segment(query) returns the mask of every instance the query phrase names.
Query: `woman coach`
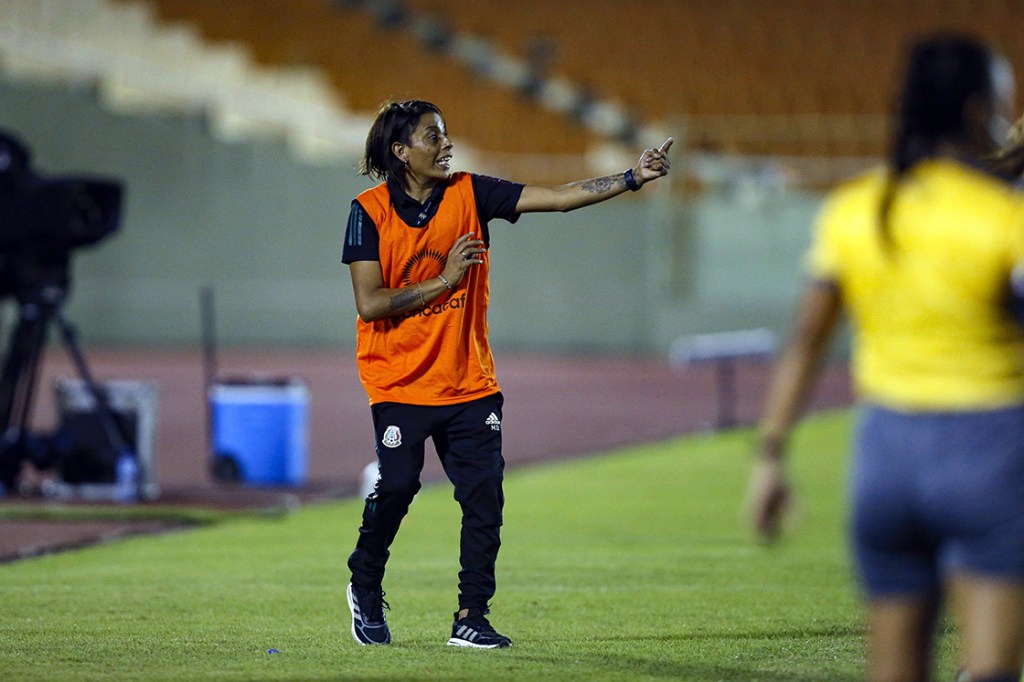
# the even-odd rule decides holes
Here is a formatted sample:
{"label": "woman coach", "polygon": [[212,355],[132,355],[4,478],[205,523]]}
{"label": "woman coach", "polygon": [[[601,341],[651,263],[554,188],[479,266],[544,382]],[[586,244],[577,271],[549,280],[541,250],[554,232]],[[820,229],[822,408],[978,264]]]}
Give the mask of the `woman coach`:
{"label": "woman coach", "polygon": [[620,174],[555,186],[525,185],[465,172],[451,172],[452,146],[441,110],[432,103],[417,100],[383,104],[369,132],[360,172],[384,181],[359,195],[352,204],[342,258],[349,267],[357,311],[357,363],[363,385],[369,396],[376,439],[379,474],[374,491],[366,499],[356,547],[348,562],[352,575],[347,594],[352,616],[352,635],[359,644],[389,644],[392,637],[385,619],[382,583],[391,544],[419,486],[426,438],[431,438],[462,510],[458,607],[448,645],[484,648],[506,647],[512,640],[496,632],[485,616],[495,589],[495,566],[503,508],[502,396],[495,374],[487,333],[489,222],[498,218],[514,223],[522,213],[568,211],[612,198],[668,173],[670,139],[659,149],[645,149],[636,166]]}
{"label": "woman coach", "polygon": [[854,331],[853,372],[862,405],[856,437],[852,481],[852,542],[859,574],[868,602],[870,679],[893,681],[930,679],[931,649],[942,600],[949,597],[959,628],[966,672],[974,682],[1019,681],[1024,646],[1024,330],[1010,312],[1012,271],[1024,261],[1024,197],[1004,178],[985,170],[1013,104],[1013,78],[1007,63],[973,40],[950,37],[923,41],[911,51],[888,168],[847,182],[829,197],[819,218],[809,259],[811,280],[802,298],[793,337],[778,364],[761,423],[761,453],[749,481],[752,521],[761,535],[774,537],[790,492],[782,461],[785,442],[815,376],[815,368],[843,311],[848,311]]}

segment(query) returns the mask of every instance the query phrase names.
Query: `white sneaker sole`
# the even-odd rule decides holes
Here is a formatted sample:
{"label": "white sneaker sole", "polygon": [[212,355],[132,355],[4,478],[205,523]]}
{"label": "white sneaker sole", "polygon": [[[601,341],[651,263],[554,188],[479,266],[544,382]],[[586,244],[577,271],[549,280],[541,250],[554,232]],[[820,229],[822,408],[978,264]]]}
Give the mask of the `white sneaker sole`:
{"label": "white sneaker sole", "polygon": [[[469,648],[487,649],[502,648],[501,645],[495,644],[478,644],[459,638],[450,638],[446,645]],[[511,646],[510,644],[505,646]]]}
{"label": "white sneaker sole", "polygon": [[361,641],[357,635],[355,617],[355,608],[351,582],[347,587],[346,594],[352,622],[351,627],[351,634],[356,643],[362,646],[368,645]]}
{"label": "white sneaker sole", "polygon": [[351,583],[349,583],[346,592],[347,600],[352,618],[351,632],[352,636],[356,643],[362,646],[379,646],[388,644],[391,642],[386,643],[366,642],[361,641],[357,634],[355,618],[355,606]]}

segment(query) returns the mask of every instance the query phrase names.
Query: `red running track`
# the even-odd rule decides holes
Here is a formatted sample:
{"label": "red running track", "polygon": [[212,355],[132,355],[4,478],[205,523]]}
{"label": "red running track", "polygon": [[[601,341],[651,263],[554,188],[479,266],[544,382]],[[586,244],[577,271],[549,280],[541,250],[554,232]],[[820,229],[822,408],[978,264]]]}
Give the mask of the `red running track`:
{"label": "red running track", "polygon": [[[88,350],[88,364],[98,380],[120,379],[156,382],[158,399],[155,439],[156,479],[161,489],[160,504],[220,507],[262,507],[355,494],[364,468],[376,459],[367,397],[359,383],[353,353],[348,350],[233,350],[220,353],[221,375],[300,376],[309,388],[309,484],[298,489],[266,488],[220,484],[212,480],[207,443],[205,386],[202,358],[198,352],[143,350]],[[714,428],[721,414],[719,376],[713,366],[672,367],[667,360],[596,356],[530,356],[496,352],[497,373],[506,399],[503,422],[504,454],[510,468],[534,462],[580,456]],[[57,523],[37,521],[1,521],[0,526],[0,562],[134,533],[161,530],[136,523]],[[770,374],[768,365],[753,360],[735,365],[735,418],[741,425],[755,422]],[[74,366],[57,346],[50,349],[43,364],[34,405],[33,429],[46,432],[55,422],[54,380],[60,375],[75,376]],[[846,368],[836,365],[826,369],[810,409],[842,407],[852,403]],[[444,472],[429,448],[423,481],[441,480]],[[44,498],[8,494],[0,504],[45,502]],[[34,472],[27,471],[24,480],[31,480]]]}

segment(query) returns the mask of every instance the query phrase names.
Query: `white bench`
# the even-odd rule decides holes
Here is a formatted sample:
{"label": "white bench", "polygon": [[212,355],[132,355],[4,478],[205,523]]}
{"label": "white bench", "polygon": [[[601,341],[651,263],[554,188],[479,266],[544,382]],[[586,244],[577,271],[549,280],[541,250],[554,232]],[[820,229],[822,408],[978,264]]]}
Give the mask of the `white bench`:
{"label": "white bench", "polygon": [[716,383],[716,412],[715,429],[729,428],[737,425],[736,410],[736,388],[735,365],[738,360],[756,359],[769,360],[775,355],[777,348],[776,336],[771,330],[764,328],[683,336],[672,342],[669,351],[669,361],[674,367],[686,367],[711,364],[715,367]]}

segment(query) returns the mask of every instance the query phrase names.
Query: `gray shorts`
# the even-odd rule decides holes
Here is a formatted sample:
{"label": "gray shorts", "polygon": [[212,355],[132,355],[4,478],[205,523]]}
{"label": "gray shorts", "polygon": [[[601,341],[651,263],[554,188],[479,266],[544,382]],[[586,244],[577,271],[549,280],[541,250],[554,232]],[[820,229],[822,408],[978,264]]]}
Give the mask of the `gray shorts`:
{"label": "gray shorts", "polygon": [[965,413],[902,413],[875,406],[864,407],[857,432],[854,465],[852,473],[852,539],[858,568],[866,591],[871,596],[932,594],[940,590],[944,579],[954,572],[1024,581],[1024,407]]}

